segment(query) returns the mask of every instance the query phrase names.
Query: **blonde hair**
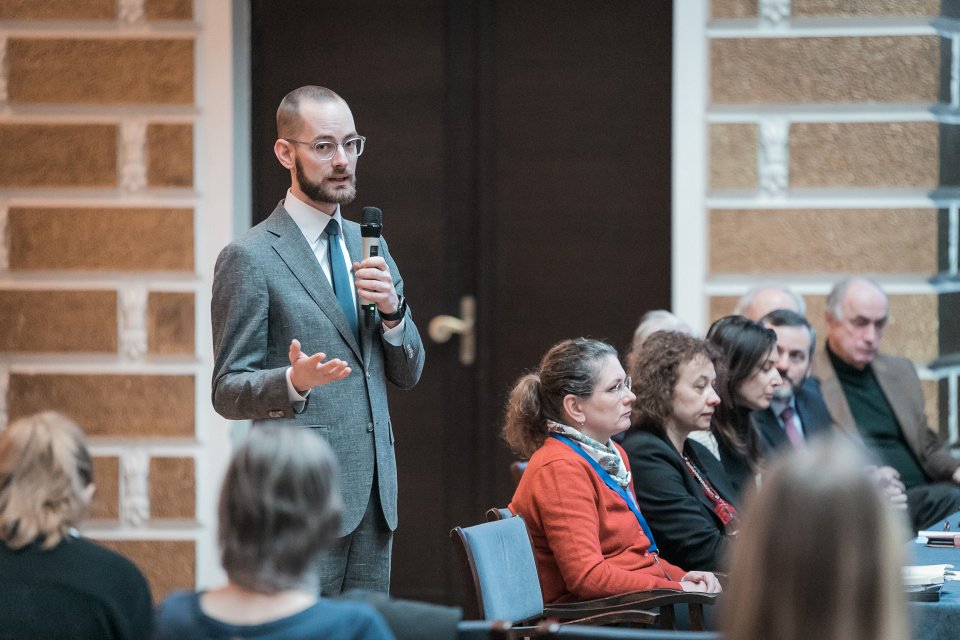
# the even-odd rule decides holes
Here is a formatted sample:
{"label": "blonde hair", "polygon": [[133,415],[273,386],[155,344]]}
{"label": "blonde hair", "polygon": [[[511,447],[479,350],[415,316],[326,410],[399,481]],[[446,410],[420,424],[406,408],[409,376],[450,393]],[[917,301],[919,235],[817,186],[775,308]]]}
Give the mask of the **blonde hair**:
{"label": "blonde hair", "polygon": [[92,462],[81,431],[73,421],[60,413],[49,411],[16,420],[0,433],[0,538],[11,548],[18,549],[39,540],[43,549],[54,548],[67,534],[69,529],[81,521],[88,505],[84,493],[93,482]]}
{"label": "blonde hair", "polygon": [[847,441],[826,438],[777,460],[765,476],[762,488],[747,496],[739,538],[731,556],[729,584],[722,609],[724,640],[751,640],[772,637],[778,640],[903,640],[908,637],[901,573],[904,557],[902,541],[906,539],[906,530],[871,479],[861,452]]}

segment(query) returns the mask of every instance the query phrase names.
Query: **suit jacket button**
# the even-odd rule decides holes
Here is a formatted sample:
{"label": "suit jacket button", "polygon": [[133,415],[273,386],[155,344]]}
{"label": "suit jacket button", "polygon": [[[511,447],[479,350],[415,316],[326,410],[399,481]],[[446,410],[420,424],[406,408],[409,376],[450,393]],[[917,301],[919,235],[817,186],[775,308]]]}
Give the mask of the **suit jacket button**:
{"label": "suit jacket button", "polygon": [[373,432],[374,430],[374,425],[372,422],[367,424],[367,431],[369,432]]}
{"label": "suit jacket button", "polygon": [[284,411],[280,410],[273,410],[268,413],[268,414],[270,418],[283,418],[285,415]]}

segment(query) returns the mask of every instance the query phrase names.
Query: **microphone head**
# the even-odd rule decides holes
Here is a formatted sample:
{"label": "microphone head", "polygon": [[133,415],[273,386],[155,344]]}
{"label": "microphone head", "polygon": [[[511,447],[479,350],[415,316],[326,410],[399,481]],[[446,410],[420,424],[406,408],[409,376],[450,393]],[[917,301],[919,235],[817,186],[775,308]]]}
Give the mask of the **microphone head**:
{"label": "microphone head", "polygon": [[370,224],[375,225],[382,226],[382,212],[379,208],[367,206],[369,207],[363,207],[362,211],[361,224],[366,225]]}

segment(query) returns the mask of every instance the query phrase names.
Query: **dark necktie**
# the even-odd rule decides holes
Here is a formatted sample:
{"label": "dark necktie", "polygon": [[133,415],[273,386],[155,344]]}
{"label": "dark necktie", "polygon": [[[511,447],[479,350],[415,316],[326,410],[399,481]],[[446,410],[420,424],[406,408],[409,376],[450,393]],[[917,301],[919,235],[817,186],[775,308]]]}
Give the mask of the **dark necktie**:
{"label": "dark necktie", "polygon": [[795,447],[803,446],[804,440],[795,416],[795,412],[792,407],[788,406],[781,412],[780,416],[783,422],[785,434]]}
{"label": "dark necktie", "polygon": [[328,237],[328,255],[333,289],[341,308],[359,345],[359,337],[357,313],[354,301],[354,297],[348,273],[346,269],[345,260],[339,240],[339,223],[332,218],[324,230]]}

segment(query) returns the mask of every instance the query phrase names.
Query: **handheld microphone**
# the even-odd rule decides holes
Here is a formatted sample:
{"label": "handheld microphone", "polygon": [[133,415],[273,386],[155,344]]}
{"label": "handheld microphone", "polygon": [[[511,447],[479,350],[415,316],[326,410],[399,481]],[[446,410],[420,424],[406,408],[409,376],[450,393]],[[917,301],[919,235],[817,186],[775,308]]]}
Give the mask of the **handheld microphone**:
{"label": "handheld microphone", "polygon": [[[380,255],[380,239],[382,232],[382,211],[376,207],[365,207],[362,209],[361,226],[361,231],[363,251],[363,259]],[[365,318],[368,322],[373,319],[375,308],[375,304],[363,304]]]}

